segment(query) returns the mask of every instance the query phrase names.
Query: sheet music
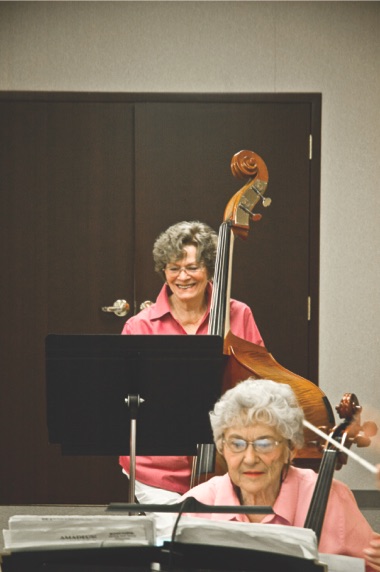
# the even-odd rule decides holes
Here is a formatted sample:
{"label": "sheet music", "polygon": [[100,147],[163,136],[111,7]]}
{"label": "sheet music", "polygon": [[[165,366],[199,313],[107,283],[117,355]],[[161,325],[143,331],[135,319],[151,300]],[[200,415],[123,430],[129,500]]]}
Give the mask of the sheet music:
{"label": "sheet music", "polygon": [[314,532],[310,529],[271,524],[249,523],[244,522],[218,521],[207,520],[200,518],[183,516],[179,523],[176,536],[176,541],[181,542],[201,544],[219,545],[265,551],[318,561],[318,551],[317,538]]}
{"label": "sheet music", "polygon": [[[5,549],[14,551],[48,549],[96,548],[103,547],[156,545],[160,539],[156,539],[155,520],[154,516],[104,515],[40,515],[16,515],[9,518],[8,529],[3,531]],[[326,565],[329,572],[365,572],[365,564],[363,559],[339,555],[323,554],[318,553],[316,533],[309,529],[287,526],[240,522],[215,521],[192,517],[183,516],[178,525],[175,541],[198,544],[219,545],[277,553],[312,560]]]}
{"label": "sheet music", "polygon": [[318,553],[318,542],[315,533],[310,529],[278,525],[240,522],[208,521],[204,519],[184,516],[179,523],[176,538],[178,542],[229,546],[233,547],[272,552],[311,560],[327,565],[328,572],[365,572],[365,563],[364,559],[341,555],[323,554]]}
{"label": "sheet music", "polygon": [[154,518],[149,516],[110,515],[80,516],[71,515],[67,516],[63,515],[36,516],[31,515],[18,515],[10,518],[8,524],[8,530],[3,530],[4,544],[5,548],[13,551],[38,549],[87,548],[126,546],[143,546],[155,544],[155,529]]}

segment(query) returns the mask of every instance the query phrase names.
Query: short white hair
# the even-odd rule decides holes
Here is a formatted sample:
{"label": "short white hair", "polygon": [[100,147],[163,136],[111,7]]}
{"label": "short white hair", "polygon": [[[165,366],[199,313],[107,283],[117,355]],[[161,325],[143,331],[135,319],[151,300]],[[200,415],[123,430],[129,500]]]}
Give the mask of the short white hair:
{"label": "short white hair", "polygon": [[234,387],[226,391],[214,406],[214,410],[210,412],[210,419],[215,443],[219,450],[219,444],[225,432],[231,427],[244,427],[259,423],[274,427],[281,436],[290,442],[291,447],[302,448],[304,440],[303,433],[303,424],[304,414],[290,385],[269,380],[250,378],[239,383]]}

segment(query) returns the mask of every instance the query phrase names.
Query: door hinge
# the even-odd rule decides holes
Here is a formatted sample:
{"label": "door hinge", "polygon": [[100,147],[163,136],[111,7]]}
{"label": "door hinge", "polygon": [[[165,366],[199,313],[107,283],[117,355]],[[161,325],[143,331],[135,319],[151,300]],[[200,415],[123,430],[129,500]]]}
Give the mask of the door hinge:
{"label": "door hinge", "polygon": [[309,160],[313,160],[312,159],[313,143],[312,134],[310,134],[309,137]]}
{"label": "door hinge", "polygon": [[308,296],[307,303],[307,317],[308,321],[311,321],[311,298],[312,297]]}

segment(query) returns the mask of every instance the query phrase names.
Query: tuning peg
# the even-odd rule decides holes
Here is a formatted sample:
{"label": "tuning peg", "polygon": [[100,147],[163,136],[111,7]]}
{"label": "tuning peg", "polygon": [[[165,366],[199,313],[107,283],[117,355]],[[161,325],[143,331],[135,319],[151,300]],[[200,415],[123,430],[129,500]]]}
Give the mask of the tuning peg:
{"label": "tuning peg", "polygon": [[[264,196],[261,191],[259,187],[258,189],[259,183],[259,181],[257,181],[256,184],[252,185],[252,190],[261,198],[263,206],[266,207],[270,206],[272,201],[272,199],[268,197],[264,197]],[[263,186],[263,190],[265,190],[266,186],[267,185]]]}
{"label": "tuning peg", "polygon": [[376,435],[378,430],[377,424],[371,421],[368,421],[364,423],[363,422],[362,429],[364,433],[367,437],[371,437]]}
{"label": "tuning peg", "polygon": [[360,435],[356,437],[355,442],[358,448],[359,447],[367,447],[370,445],[371,441],[372,440],[368,437],[363,435]]}
{"label": "tuning peg", "polygon": [[257,213],[253,213],[253,212],[249,210],[249,208],[242,204],[239,204],[239,207],[243,210],[250,215],[250,217],[253,222],[257,222],[261,220],[262,219],[262,215]]}
{"label": "tuning peg", "polygon": [[262,219],[262,215],[257,213],[251,213],[251,219],[253,222],[257,222],[261,220]]}

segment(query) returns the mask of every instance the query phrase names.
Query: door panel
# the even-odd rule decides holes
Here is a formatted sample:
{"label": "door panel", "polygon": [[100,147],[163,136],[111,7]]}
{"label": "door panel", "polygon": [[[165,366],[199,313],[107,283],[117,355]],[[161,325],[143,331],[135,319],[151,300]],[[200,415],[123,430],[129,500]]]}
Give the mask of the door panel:
{"label": "door panel", "polygon": [[121,475],[116,458],[63,457],[58,446],[47,445],[44,366],[44,341],[47,333],[119,333],[123,323],[113,315],[101,312],[100,307],[122,297],[133,299],[133,274],[130,265],[133,260],[133,109],[131,105],[68,102],[28,103],[18,102],[0,106],[4,137],[1,155],[2,246],[2,267],[5,271],[2,280],[2,340],[1,347],[5,390],[1,404],[0,427],[4,473],[1,479],[0,502],[4,504],[53,503],[96,503],[127,498],[127,479]]}

